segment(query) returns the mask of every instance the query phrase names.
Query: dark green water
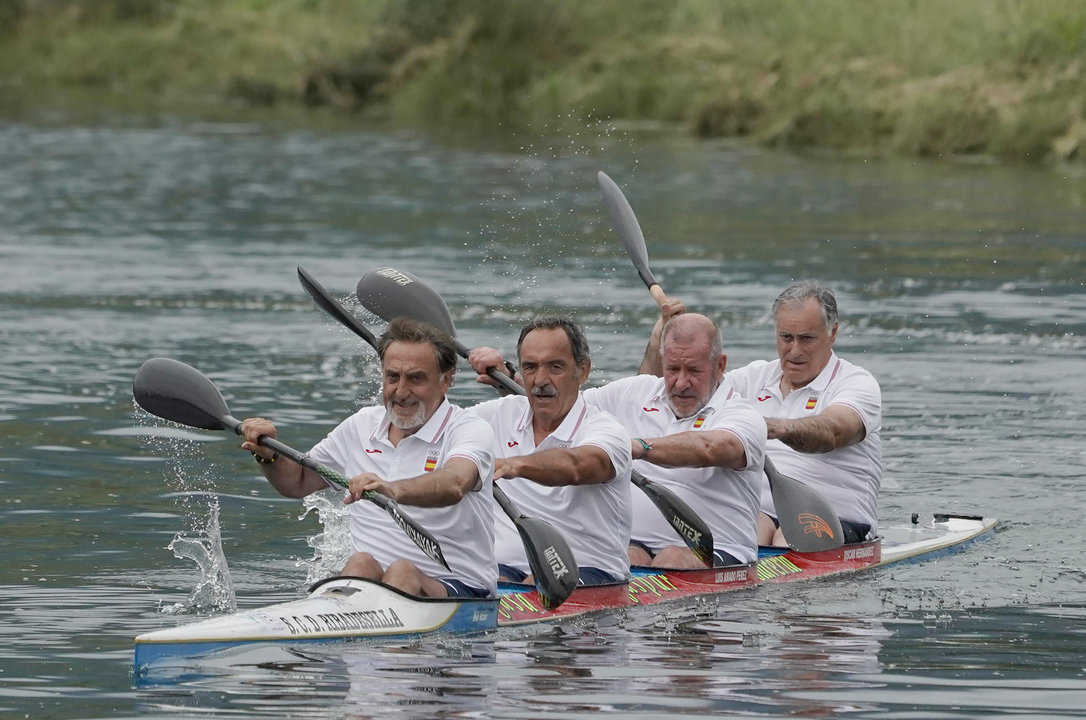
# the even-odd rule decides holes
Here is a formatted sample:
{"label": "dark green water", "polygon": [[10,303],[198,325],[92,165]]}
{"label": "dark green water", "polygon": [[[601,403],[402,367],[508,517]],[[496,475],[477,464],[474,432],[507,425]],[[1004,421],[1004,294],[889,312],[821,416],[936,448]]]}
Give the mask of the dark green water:
{"label": "dark green water", "polygon": [[[617,133],[487,147],[449,147],[406,134],[261,129],[258,125],[163,122],[101,126],[0,123],[0,538],[0,716],[37,718],[180,717],[572,717],[612,713],[629,717],[750,715],[909,718],[1079,716],[1086,705],[1086,591],[1081,520],[1085,506],[1086,176],[1062,169],[800,157]],[[270,491],[233,437],[171,428],[133,409],[130,387],[136,369],[147,357],[170,356],[197,366],[217,382],[236,416],[261,414],[278,420],[283,440],[303,449],[377,390],[372,354],[317,310],[295,280],[298,264],[343,298],[369,269],[392,265],[417,273],[445,296],[465,344],[511,348],[518,324],[539,311],[569,312],[585,323],[594,347],[594,383],[634,371],[655,309],[609,225],[594,181],[602,168],[624,187],[643,225],[656,275],[670,292],[720,319],[733,366],[773,354],[767,305],[791,278],[815,275],[836,287],[845,320],[837,351],[874,371],[884,393],[884,523],[943,509],[1001,518],[997,534],[955,556],[802,586],[781,586],[522,633],[373,646],[341,645],[295,651],[263,649],[136,682],[131,668],[133,635],[203,614],[286,599],[338,565],[344,547],[332,501],[307,509]],[[465,371],[452,393],[464,405],[490,396]]]}

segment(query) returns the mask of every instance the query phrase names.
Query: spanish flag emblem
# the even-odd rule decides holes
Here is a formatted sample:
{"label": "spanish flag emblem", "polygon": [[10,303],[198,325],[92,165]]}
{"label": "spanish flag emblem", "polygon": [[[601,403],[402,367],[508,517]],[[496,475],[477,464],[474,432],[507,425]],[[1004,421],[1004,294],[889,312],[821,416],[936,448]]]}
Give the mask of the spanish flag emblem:
{"label": "spanish flag emblem", "polygon": [[430,454],[427,458],[424,467],[424,472],[433,472],[437,467],[437,462],[438,458],[436,454]]}
{"label": "spanish flag emblem", "polygon": [[695,420],[692,426],[695,430],[699,428],[704,424],[705,419],[706,419],[704,415],[699,415]]}
{"label": "spanish flag emblem", "polygon": [[813,410],[817,403],[818,399],[818,395],[813,395],[809,397],[809,398],[805,406],[805,410]]}

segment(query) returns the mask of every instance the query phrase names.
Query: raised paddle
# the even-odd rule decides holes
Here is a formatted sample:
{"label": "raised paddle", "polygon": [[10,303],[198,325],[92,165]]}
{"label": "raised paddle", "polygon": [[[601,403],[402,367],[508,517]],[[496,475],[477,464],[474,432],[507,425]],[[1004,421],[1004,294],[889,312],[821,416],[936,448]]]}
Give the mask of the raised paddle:
{"label": "raised paddle", "polygon": [[662,306],[666,300],[666,296],[649,266],[646,243],[640,226],[632,208],[619,186],[604,171],[598,171],[597,178],[607,211],[634,266],[658,305]]}
{"label": "raised paddle", "polygon": [[[392,268],[386,268],[365,274],[357,285],[357,297],[371,311],[387,320],[399,315],[408,315],[428,322],[446,331],[455,339],[455,329],[446,304],[439,294],[413,274]],[[693,552],[709,567],[713,562],[713,541],[711,529],[685,502],[669,489],[653,482],[634,469],[630,481],[646,494]],[[510,393],[523,395],[527,392],[509,376],[489,367],[486,373]],[[466,358],[469,353],[468,349],[457,341],[459,355]]]}
{"label": "raised paddle", "polygon": [[[156,416],[187,426],[210,430],[229,430],[241,435],[242,422],[232,416],[220,391],[212,381],[195,368],[178,361],[166,358],[153,358],[143,363],[136,373],[133,384],[134,399],[138,405]],[[395,501],[382,494],[369,491],[362,497],[373,502],[386,511],[408,536],[427,556],[448,569],[438,542],[428,531],[402,512]],[[270,436],[260,436],[258,443],[316,472],[328,483],[349,488],[349,479]]]}
{"label": "raised paddle", "polygon": [[[549,610],[555,609],[567,599],[578,583],[577,565],[572,551],[562,536],[546,521],[526,516],[521,513],[498,485],[493,483],[493,493],[496,501],[513,523],[521,537],[543,606]],[[367,328],[306,271],[299,266],[298,273],[302,286],[321,308],[338,321],[361,337],[376,350],[378,341]],[[434,325],[444,330],[442,325]]]}
{"label": "raised paddle", "polygon": [[[829,503],[815,490],[801,482],[778,472],[767,456],[765,466],[774,503],[785,539],[793,549],[803,552],[811,552],[836,548],[843,544],[840,522]],[[634,212],[622,191],[606,173],[598,171],[597,178],[605,205],[620,238],[635,267],[659,306],[663,306],[666,296],[648,265],[647,249],[643,234]]]}

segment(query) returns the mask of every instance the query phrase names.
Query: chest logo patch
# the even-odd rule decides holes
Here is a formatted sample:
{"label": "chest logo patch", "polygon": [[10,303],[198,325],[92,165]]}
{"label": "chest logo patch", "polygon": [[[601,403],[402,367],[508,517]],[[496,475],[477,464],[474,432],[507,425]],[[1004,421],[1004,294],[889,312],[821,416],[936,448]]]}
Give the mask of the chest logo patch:
{"label": "chest logo patch", "polygon": [[376,449],[367,448],[366,447],[365,452],[369,454],[382,454],[382,450]]}
{"label": "chest logo patch", "polygon": [[817,403],[818,399],[818,395],[811,395],[807,401],[805,407],[806,410],[813,410]]}
{"label": "chest logo patch", "polygon": [[435,451],[432,452],[428,453],[424,467],[424,472],[433,472],[437,467],[439,453]]}

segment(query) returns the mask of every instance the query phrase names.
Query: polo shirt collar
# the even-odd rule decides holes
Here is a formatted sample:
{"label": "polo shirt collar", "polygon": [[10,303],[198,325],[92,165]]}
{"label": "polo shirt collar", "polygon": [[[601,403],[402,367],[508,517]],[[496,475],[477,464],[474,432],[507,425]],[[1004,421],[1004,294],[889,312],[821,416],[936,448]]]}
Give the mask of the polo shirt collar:
{"label": "polo shirt collar", "polygon": [[[447,397],[443,397],[441,404],[426,423],[419,430],[407,437],[415,437],[425,442],[433,444],[439,439],[447,426],[455,408],[448,400]],[[389,444],[389,431],[391,424],[387,408],[382,421],[374,431],[373,438]]]}
{"label": "polo shirt collar", "polygon": [[[549,436],[560,442],[571,442],[583,422],[588,410],[587,404],[584,400],[582,393],[578,390],[578,396],[570,410],[559,426]],[[533,414],[530,404],[527,405],[518,423],[518,431],[524,431],[531,428]]]}
{"label": "polo shirt collar", "polygon": [[[727,382],[723,380],[705,405],[690,417],[706,417],[718,411],[734,393],[734,388]],[[653,406],[674,416],[674,412],[668,402],[666,381],[657,393],[650,401]]]}
{"label": "polo shirt collar", "polygon": [[[832,350],[829,359],[826,365],[816,378],[806,385],[794,389],[793,392],[806,389],[820,393],[826,390],[830,382],[838,371],[841,361]],[[780,389],[780,383],[783,377],[783,368],[778,359],[775,371],[765,384],[764,388],[779,393]]]}

